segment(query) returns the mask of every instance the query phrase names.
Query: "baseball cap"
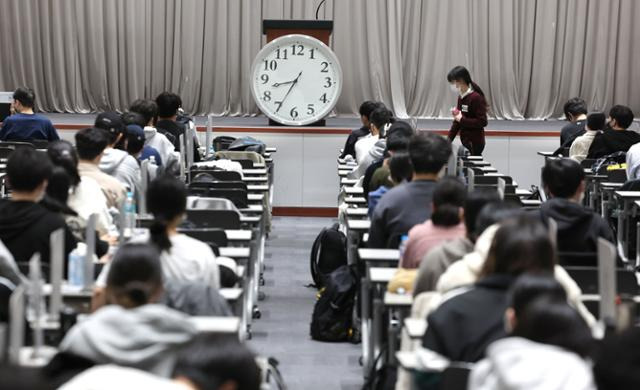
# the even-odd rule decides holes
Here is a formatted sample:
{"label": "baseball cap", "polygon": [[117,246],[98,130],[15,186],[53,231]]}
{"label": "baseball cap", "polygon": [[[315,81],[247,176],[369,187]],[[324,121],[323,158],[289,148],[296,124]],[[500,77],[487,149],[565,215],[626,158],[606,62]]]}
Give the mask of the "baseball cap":
{"label": "baseball cap", "polygon": [[95,122],[95,127],[100,128],[107,131],[112,134],[116,134],[124,132],[125,128],[121,117],[118,113],[114,112],[103,112],[98,115]]}

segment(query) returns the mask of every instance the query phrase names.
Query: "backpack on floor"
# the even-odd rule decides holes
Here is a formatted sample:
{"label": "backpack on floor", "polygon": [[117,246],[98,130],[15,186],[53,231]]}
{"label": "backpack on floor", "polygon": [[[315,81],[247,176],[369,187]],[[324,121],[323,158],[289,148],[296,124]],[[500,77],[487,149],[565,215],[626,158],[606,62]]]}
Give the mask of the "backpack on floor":
{"label": "backpack on floor", "polygon": [[341,266],[347,265],[346,236],[339,229],[339,225],[337,223],[328,228],[324,228],[317,237],[313,244],[310,257],[310,266],[312,279],[315,287],[320,288],[324,286],[324,278],[329,274]]}
{"label": "backpack on floor", "polygon": [[353,271],[349,266],[343,265],[328,275],[325,280],[326,286],[318,292],[318,299],[314,307],[310,327],[310,332],[312,340],[333,342],[348,341],[357,341],[357,334],[352,327],[355,298],[358,287],[357,279]]}

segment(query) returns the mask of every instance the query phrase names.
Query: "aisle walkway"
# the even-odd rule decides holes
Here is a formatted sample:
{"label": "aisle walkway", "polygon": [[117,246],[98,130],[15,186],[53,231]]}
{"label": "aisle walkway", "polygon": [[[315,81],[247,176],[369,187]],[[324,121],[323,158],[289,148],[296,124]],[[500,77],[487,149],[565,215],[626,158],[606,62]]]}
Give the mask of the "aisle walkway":
{"label": "aisle walkway", "polygon": [[267,244],[266,255],[267,268],[265,273],[266,285],[263,289],[267,296],[265,301],[261,302],[262,318],[254,322],[253,338],[248,344],[257,352],[265,356],[272,356],[279,360],[282,373],[290,390],[353,390],[360,389],[362,384],[362,370],[358,363],[362,346],[345,343],[322,343],[311,340],[309,334],[309,324],[315,299],[315,289],[303,287],[310,282],[309,259],[311,246],[316,236],[322,228],[331,224],[333,220],[326,218],[300,218],[278,217],[273,219],[273,230]]}

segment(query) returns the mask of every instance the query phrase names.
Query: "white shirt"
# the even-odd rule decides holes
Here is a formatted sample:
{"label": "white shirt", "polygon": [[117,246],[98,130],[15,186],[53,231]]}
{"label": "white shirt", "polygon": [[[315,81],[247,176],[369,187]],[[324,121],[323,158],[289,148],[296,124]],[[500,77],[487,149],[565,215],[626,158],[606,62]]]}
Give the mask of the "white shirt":
{"label": "white shirt", "polygon": [[376,135],[368,134],[357,141],[355,145],[356,156],[356,160],[360,165],[367,156],[370,150],[375,144],[378,140],[380,136]]}
{"label": "white shirt", "polygon": [[162,160],[162,164],[165,166],[169,165],[169,161],[175,159],[174,153],[175,149],[174,145],[170,142],[164,134],[158,133],[156,129],[150,126],[146,126],[144,129],[145,139],[145,146],[149,146],[155,148],[158,152]]}
{"label": "white shirt", "polygon": [[640,178],[640,143],[636,143],[628,150],[626,155],[627,171],[627,180],[635,180]]}
{"label": "white shirt", "polygon": [[107,200],[100,186],[96,180],[88,176],[82,176],[80,182],[77,187],[70,192],[67,204],[72,209],[77,212],[80,217],[85,220],[89,219],[90,215],[97,214],[96,229],[100,235],[108,233],[110,228],[114,224],[107,204]]}
{"label": "white shirt", "polygon": [[585,134],[576,138],[571,145],[569,153],[571,158],[579,162],[581,162],[587,158],[591,145],[598,131],[586,130]]}

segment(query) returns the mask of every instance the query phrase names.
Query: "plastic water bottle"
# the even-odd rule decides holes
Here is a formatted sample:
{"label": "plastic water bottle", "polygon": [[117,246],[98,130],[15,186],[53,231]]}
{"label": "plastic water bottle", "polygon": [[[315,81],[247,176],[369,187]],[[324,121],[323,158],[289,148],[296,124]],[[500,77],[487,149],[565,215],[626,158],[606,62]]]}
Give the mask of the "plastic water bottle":
{"label": "plastic water bottle", "polygon": [[408,240],[408,235],[402,235],[401,238],[399,248],[399,258],[402,263]]}
{"label": "plastic water bottle", "polygon": [[68,275],[67,280],[69,285],[73,286],[82,287],[84,286],[84,263],[86,255],[87,248],[85,243],[78,243],[75,249],[69,254],[68,259]]}
{"label": "plastic water bottle", "polygon": [[136,224],[136,210],[135,203],[132,192],[127,192],[127,196],[125,201],[124,214],[125,212],[124,219],[125,223],[124,230],[124,237],[132,237]]}

